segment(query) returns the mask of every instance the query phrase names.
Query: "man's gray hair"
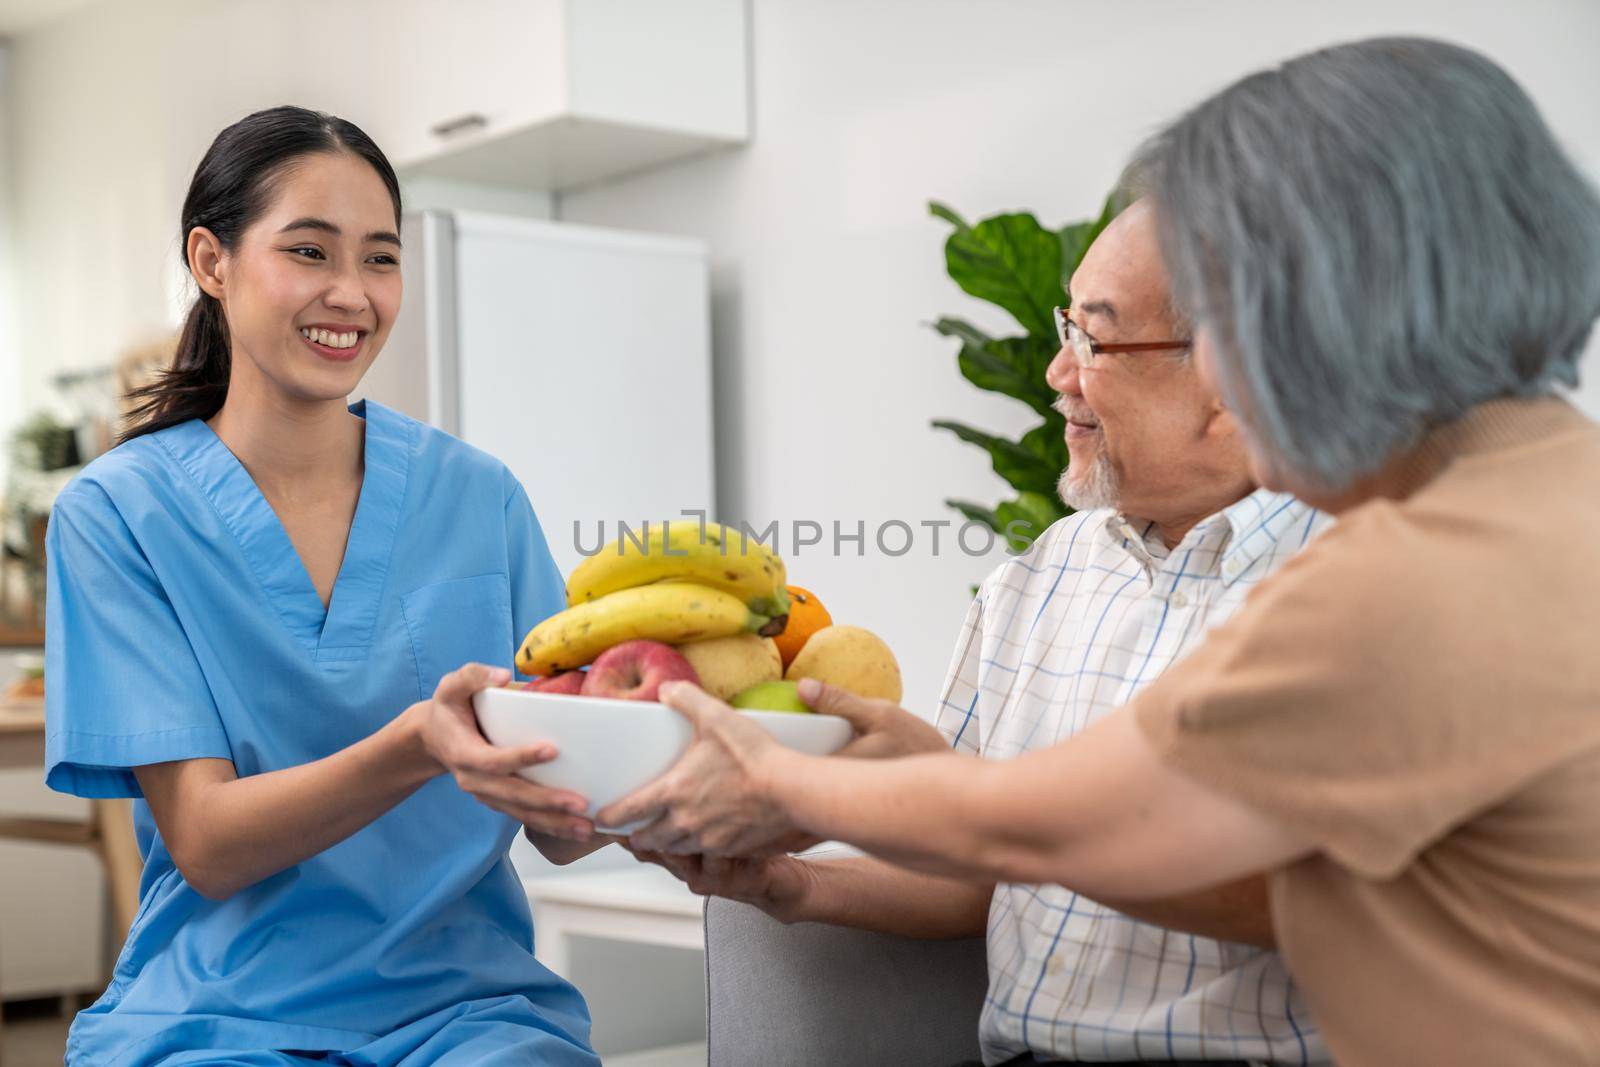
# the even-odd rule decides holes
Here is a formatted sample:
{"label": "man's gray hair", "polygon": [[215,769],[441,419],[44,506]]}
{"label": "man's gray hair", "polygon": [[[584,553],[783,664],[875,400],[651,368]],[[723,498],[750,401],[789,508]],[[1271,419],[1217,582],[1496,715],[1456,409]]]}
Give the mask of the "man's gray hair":
{"label": "man's gray hair", "polygon": [[1477,52],[1426,39],[1387,38],[1328,48],[1247,77],[1196,107],[1150,141],[1129,171],[1129,187],[1153,196],[1176,300],[1213,339],[1220,390],[1276,464],[1301,484],[1336,491],[1373,472],[1429,430],[1492,398],[1550,393],[1558,383],[1577,385],[1577,361],[1600,310],[1600,197],[1563,153],[1527,95],[1503,70]]}

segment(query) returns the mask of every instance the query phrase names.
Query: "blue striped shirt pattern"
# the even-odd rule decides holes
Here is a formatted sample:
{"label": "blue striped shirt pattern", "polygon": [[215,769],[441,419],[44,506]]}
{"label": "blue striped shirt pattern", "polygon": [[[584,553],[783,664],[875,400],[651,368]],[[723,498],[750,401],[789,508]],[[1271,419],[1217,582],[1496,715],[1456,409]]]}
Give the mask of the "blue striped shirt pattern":
{"label": "blue striped shirt pattern", "polygon": [[[1123,704],[1242,605],[1250,590],[1328,524],[1329,517],[1285,495],[1260,489],[1199,523],[1170,551],[1152,525],[1105,510],[1075,513],[1052,525],[1026,552],[1001,564],[983,583],[965,621],[934,721],[958,750],[992,759],[1006,759],[1062,741]],[[1330,1061],[1278,955],[1257,948],[1178,933],[1130,918],[1058,886],[1001,884],[994,894],[988,924],[989,989],[980,1025],[985,1063],[999,1063],[1029,1050],[1042,1058],[1076,1060],[1240,1059],[1278,1064],[1324,1064]]]}

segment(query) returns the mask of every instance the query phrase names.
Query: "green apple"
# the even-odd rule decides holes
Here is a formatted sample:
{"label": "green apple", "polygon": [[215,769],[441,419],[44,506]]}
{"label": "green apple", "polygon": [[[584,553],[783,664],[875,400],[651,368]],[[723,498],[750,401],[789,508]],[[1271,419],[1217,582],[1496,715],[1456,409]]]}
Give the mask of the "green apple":
{"label": "green apple", "polygon": [[798,696],[798,683],[794,681],[766,681],[751,686],[741,691],[731,699],[732,707],[748,710],[809,713],[813,710]]}

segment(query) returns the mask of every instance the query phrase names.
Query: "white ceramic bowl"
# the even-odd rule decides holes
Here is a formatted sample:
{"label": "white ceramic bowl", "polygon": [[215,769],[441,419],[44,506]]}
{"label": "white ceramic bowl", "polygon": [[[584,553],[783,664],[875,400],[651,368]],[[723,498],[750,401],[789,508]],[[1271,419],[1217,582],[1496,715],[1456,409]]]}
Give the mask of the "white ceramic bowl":
{"label": "white ceramic bowl", "polygon": [[[519,771],[524,778],[541,785],[574,791],[589,800],[589,817],[659,776],[673,765],[692,739],[692,727],[682,715],[659,703],[552,694],[492,687],[475,695],[474,704],[480,728],[492,745],[521,746],[547,741],[555,745],[559,754],[555,760]],[[828,755],[842,748],[853,736],[849,722],[837,716],[791,712],[741,711],[786,746],[813,755]],[[626,834],[639,826],[609,828]]]}

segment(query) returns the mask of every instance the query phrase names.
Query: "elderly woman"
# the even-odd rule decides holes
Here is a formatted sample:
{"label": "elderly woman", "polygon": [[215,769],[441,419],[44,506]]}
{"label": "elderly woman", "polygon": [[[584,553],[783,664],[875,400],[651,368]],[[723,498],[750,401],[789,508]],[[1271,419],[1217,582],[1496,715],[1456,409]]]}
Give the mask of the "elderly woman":
{"label": "elderly woman", "polygon": [[[1267,871],[1276,937],[1341,1065],[1600,1063],[1600,556],[1583,540],[1600,526],[1600,431],[1554,393],[1577,380],[1576,362],[1600,308],[1600,199],[1564,156],[1520,87],[1482,55],[1432,41],[1385,39],[1331,48],[1244,79],[1183,117],[1154,141],[1145,159],[1173,277],[1197,325],[1197,358],[1244,425],[1259,479],[1339,514],[1341,522],[1261,586],[1237,617],[1126,707],[1068,743],[1000,765],[934,753],[884,761],[807,758],[781,748],[707,695],[684,685],[665,697],[697,725],[697,742],[673,773],[601,815],[608,824],[655,817],[632,845],[720,868],[803,834],[840,839],[907,866],[951,876],[1060,884],[1106,900],[1168,897]],[[878,706],[860,722],[878,752],[925,749],[927,733],[909,713]]]}

